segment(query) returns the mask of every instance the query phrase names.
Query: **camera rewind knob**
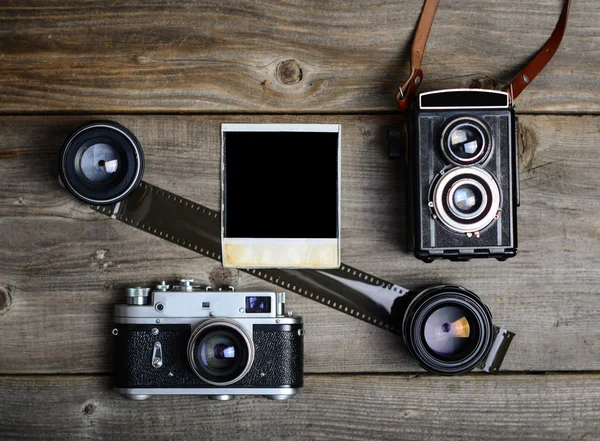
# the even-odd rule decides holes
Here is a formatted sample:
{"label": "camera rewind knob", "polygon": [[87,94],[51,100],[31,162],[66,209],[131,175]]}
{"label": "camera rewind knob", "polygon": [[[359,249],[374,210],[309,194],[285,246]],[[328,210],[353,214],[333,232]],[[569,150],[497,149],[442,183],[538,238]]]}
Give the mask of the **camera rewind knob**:
{"label": "camera rewind knob", "polygon": [[132,305],[145,305],[149,303],[149,299],[148,298],[150,289],[148,288],[135,287],[137,288],[127,288],[127,304]]}
{"label": "camera rewind knob", "polygon": [[182,289],[183,290],[187,292],[192,292],[194,279],[182,279],[179,281]]}

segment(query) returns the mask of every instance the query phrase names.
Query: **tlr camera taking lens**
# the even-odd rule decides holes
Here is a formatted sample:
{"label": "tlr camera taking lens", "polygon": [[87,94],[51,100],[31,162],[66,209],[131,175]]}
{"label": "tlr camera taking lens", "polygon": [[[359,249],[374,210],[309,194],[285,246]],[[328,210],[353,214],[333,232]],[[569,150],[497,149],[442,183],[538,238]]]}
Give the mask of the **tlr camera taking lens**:
{"label": "tlr camera taking lens", "polygon": [[517,251],[518,164],[517,121],[507,93],[498,91],[476,90],[445,90],[421,94],[407,122],[408,145],[407,158],[407,171],[409,194],[409,242],[417,257],[425,261],[441,258],[456,260],[468,260],[474,257],[494,257],[501,260],[514,256]]}
{"label": "tlr camera taking lens", "polygon": [[116,339],[115,364],[115,390],[129,399],[141,400],[153,395],[205,395],[212,399],[227,400],[236,395],[260,395],[279,400],[290,398],[297,394],[303,386],[303,319],[284,313],[285,293],[216,291],[193,285],[193,280],[182,280],[178,286],[160,285],[152,292],[147,288],[129,288],[127,304],[116,305],[114,334]]}

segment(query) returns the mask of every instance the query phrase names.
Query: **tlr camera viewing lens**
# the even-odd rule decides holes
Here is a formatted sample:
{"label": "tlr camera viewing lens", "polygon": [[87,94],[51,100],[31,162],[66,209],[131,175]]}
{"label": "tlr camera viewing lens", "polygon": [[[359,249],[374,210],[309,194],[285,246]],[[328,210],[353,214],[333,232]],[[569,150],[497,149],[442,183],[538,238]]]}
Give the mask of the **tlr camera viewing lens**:
{"label": "tlr camera viewing lens", "polygon": [[247,332],[238,324],[226,319],[215,319],[203,323],[193,332],[188,344],[188,358],[191,368],[199,378],[212,385],[225,386],[238,381],[245,376],[251,367],[254,356],[254,348]]}
{"label": "tlr camera viewing lens", "polygon": [[478,119],[470,117],[459,117],[447,124],[442,133],[441,140],[441,150],[445,159],[454,164],[459,165],[470,165],[483,162],[488,158],[492,148],[492,139],[486,125]]}
{"label": "tlr camera viewing lens", "polygon": [[494,329],[490,312],[477,296],[463,288],[455,286],[436,286],[419,293],[407,308],[403,322],[403,333],[405,342],[411,354],[423,368],[440,375],[452,375],[467,372],[473,369],[483,361],[491,349],[494,337]]}
{"label": "tlr camera viewing lens", "polygon": [[59,161],[59,173],[62,184],[77,198],[87,203],[99,205],[111,204],[124,199],[136,188],[142,178],[144,166],[144,159],[141,145],[134,135],[124,127],[114,122],[107,121],[89,123],[77,129],[67,140],[61,150]]}

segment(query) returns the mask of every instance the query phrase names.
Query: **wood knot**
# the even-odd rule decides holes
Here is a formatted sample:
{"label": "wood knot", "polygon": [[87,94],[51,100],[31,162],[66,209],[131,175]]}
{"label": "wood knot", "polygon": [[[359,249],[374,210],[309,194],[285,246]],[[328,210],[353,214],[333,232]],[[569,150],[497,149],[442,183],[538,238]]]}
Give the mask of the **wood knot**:
{"label": "wood knot", "polygon": [[487,89],[491,90],[495,89],[495,84],[493,79],[487,76],[481,76],[483,77],[472,78],[469,84],[469,88],[478,89]]}
{"label": "wood knot", "polygon": [[217,287],[237,286],[239,274],[228,268],[221,267],[217,267],[210,271],[209,278],[210,284],[214,287],[219,288]]}
{"label": "wood knot", "polygon": [[303,76],[303,72],[301,68],[298,63],[294,60],[288,60],[280,63],[277,68],[277,74],[278,78],[282,83],[287,84],[293,84],[297,83],[301,81]]}
{"label": "wood knot", "polygon": [[519,157],[520,163],[524,170],[528,170],[534,163],[535,156],[538,145],[535,132],[526,125],[520,122],[519,123]]}
{"label": "wood knot", "polygon": [[7,311],[10,307],[12,302],[12,298],[10,294],[9,289],[5,287],[0,287],[0,314],[2,314]]}
{"label": "wood knot", "polygon": [[90,403],[86,405],[83,410],[84,414],[89,415],[93,414],[96,409],[96,407],[94,404]]}

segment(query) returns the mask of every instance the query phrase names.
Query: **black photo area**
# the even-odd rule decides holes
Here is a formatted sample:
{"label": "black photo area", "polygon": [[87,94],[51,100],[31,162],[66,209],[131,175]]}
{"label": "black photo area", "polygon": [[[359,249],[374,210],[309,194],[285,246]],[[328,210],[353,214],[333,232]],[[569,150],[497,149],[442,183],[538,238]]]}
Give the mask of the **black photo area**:
{"label": "black photo area", "polygon": [[338,224],[338,133],[306,132],[224,132],[224,161],[225,167],[224,212],[225,237],[234,238],[337,238]]}

